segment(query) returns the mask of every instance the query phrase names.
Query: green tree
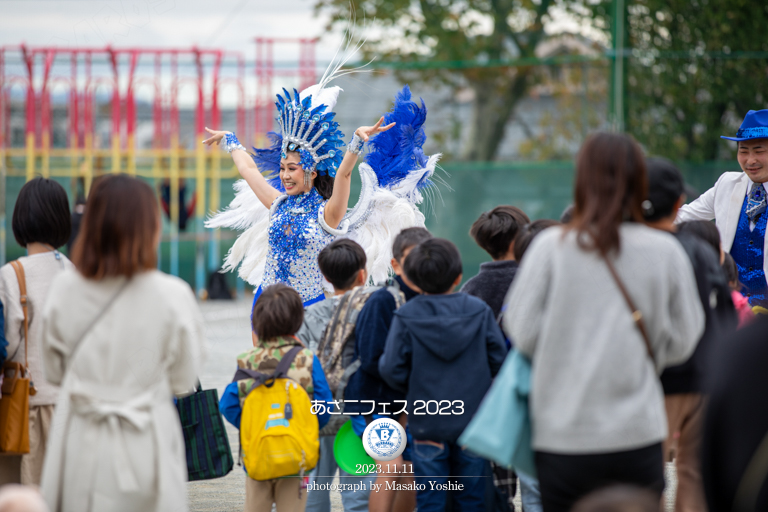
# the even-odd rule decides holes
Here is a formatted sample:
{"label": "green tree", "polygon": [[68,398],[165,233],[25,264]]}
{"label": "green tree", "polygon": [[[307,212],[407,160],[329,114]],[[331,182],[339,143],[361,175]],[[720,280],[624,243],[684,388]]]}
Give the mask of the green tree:
{"label": "green tree", "polygon": [[[368,21],[367,42],[363,49],[368,58],[375,56],[380,59],[419,65],[427,61],[474,61],[496,63],[515,58],[530,58],[541,40],[546,36],[544,28],[553,0],[315,0],[316,12],[327,12],[331,17],[329,30],[347,22],[351,10],[357,13],[359,22],[364,16]],[[535,79],[535,68],[500,66],[474,67],[453,66],[440,68],[427,66],[419,73],[397,71],[401,79],[438,81],[455,89],[471,88],[474,94],[470,136],[461,156],[465,159],[486,161],[495,159],[508,122],[513,115],[516,105],[525,96]]]}
{"label": "green tree", "polygon": [[[748,110],[764,108],[768,83],[768,39],[762,35],[768,25],[768,3],[764,1],[744,0],[626,0],[626,32],[631,55],[627,57],[625,122],[627,131],[633,134],[650,152],[676,159],[700,161],[732,156],[735,145],[718,139],[721,134],[733,134]],[[589,7],[588,21],[610,34],[612,28],[613,0],[604,0]],[[582,13],[582,2],[574,2]]]}

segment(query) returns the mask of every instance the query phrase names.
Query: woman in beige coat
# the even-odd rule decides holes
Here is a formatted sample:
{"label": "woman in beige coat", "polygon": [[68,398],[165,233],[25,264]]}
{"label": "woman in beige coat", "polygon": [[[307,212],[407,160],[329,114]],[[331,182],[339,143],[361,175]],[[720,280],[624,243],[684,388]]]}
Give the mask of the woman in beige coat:
{"label": "woman in beige coat", "polygon": [[79,271],[64,273],[54,282],[44,316],[44,363],[48,380],[61,385],[42,481],[42,492],[52,512],[187,511],[184,438],[172,396],[194,388],[204,347],[201,317],[191,289],[182,281],[155,270],[160,220],[152,188],[135,178],[119,175],[106,177],[94,184],[72,258]]}

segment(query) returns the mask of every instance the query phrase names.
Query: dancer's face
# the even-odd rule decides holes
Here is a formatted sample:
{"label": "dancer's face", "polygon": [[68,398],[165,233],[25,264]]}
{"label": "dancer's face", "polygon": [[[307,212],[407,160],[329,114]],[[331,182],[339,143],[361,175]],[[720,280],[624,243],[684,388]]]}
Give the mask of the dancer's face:
{"label": "dancer's face", "polygon": [[742,169],[749,177],[753,182],[760,183],[768,182],[768,139],[751,139],[753,140],[741,141],[739,143],[737,158]]}
{"label": "dancer's face", "polygon": [[318,175],[314,170],[310,175],[311,179],[309,185],[305,185],[304,180],[304,170],[300,163],[300,156],[298,152],[288,152],[286,158],[281,159],[280,170],[280,178],[287,195],[296,195],[309,192],[313,186],[314,178]]}

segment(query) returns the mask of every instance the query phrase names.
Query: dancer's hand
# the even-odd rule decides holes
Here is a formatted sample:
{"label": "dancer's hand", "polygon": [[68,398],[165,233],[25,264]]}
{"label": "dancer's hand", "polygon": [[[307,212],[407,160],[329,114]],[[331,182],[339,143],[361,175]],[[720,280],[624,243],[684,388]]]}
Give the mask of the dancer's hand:
{"label": "dancer's hand", "polygon": [[357,129],[355,133],[364,141],[362,142],[367,142],[369,139],[377,134],[388,130],[395,126],[395,122],[389,124],[385,126],[381,126],[384,121],[384,117],[381,117],[377,123],[373,126],[364,126]]}
{"label": "dancer's hand", "polygon": [[206,127],[205,126],[205,130],[212,136],[207,139],[203,140],[203,144],[210,146],[214,143],[219,146],[221,140],[222,140],[227,132],[225,131],[220,131],[212,130]]}

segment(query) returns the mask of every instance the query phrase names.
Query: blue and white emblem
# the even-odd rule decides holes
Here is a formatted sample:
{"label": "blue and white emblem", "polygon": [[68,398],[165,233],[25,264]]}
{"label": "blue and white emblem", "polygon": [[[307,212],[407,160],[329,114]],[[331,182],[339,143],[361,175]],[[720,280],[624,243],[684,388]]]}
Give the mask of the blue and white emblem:
{"label": "blue and white emblem", "polygon": [[378,461],[387,461],[395,459],[402,454],[406,446],[406,436],[405,429],[395,420],[388,418],[380,418],[371,422],[366,428],[363,434],[363,446],[370,457]]}

